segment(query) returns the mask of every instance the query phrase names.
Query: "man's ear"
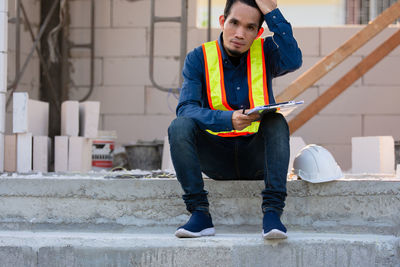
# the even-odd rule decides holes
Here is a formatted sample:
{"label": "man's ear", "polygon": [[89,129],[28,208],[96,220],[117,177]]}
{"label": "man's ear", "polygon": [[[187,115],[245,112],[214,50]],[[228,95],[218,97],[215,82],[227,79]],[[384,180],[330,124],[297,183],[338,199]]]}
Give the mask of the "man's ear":
{"label": "man's ear", "polygon": [[260,37],[263,33],[264,32],[264,28],[262,27],[261,27],[257,35],[256,39]]}
{"label": "man's ear", "polygon": [[222,15],[219,17],[219,21],[221,30],[225,29],[224,28],[225,19],[224,15]]}

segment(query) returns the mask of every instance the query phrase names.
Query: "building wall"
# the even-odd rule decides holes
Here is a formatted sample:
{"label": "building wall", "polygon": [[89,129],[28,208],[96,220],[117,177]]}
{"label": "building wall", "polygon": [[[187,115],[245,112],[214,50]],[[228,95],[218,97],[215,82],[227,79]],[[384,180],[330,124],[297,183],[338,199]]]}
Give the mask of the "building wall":
{"label": "building wall", "polygon": [[[39,99],[40,65],[39,59],[35,51],[32,58],[29,62],[25,71],[16,90],[18,92],[28,92],[31,99]],[[8,17],[9,21],[8,26],[8,57],[7,78],[8,84],[12,83],[16,77],[16,71],[15,67],[16,59],[16,43],[15,22],[11,22],[16,16],[16,0],[0,0],[3,1],[8,1]],[[27,27],[24,24],[22,10],[21,12],[21,26],[20,49],[21,53],[20,58],[20,67],[21,71],[27,57],[31,50],[33,43],[32,39]],[[22,0],[25,9],[30,22],[31,22],[34,33],[37,34],[40,22],[40,0]],[[12,100],[7,108],[6,121],[6,133],[9,134],[12,132]],[[8,92],[7,97],[11,94]]]}
{"label": "building wall", "polygon": [[[167,127],[174,118],[177,101],[175,94],[158,91],[149,80],[150,0],[96,0],[95,89],[89,100],[101,101],[101,128],[105,130],[117,130],[119,145],[141,140],[163,139],[167,132]],[[400,47],[388,56],[294,134],[303,137],[306,143],[316,143],[324,146],[330,150],[345,171],[351,167],[351,136],[392,135],[396,140],[400,140],[400,106],[397,102],[400,97],[400,75],[397,75],[400,61]],[[361,29],[361,26],[315,27],[297,27],[293,24],[295,36],[303,53],[303,67],[295,72],[274,80],[274,90],[276,95],[301,74]],[[178,86],[180,72],[179,67],[179,25],[175,23],[161,23],[156,26],[155,69],[155,80],[164,86],[173,88]],[[388,28],[299,97],[309,103],[315,99],[363,58],[383,40],[400,28],[398,26]],[[85,50],[74,50],[71,54],[71,75],[75,88],[70,91],[71,99],[78,99],[87,92],[87,86],[89,82],[89,53]],[[71,42],[82,43],[89,41],[89,0],[70,0],[71,22]],[[206,30],[196,28],[196,1],[189,1],[188,52],[206,40]],[[180,12],[181,0],[156,0],[156,16],[178,16]],[[38,83],[38,68],[33,68],[26,80],[25,88],[32,90]],[[220,30],[213,30],[213,38],[217,38]],[[12,65],[13,58],[9,57],[9,70]],[[30,0],[36,9],[39,3]]]}

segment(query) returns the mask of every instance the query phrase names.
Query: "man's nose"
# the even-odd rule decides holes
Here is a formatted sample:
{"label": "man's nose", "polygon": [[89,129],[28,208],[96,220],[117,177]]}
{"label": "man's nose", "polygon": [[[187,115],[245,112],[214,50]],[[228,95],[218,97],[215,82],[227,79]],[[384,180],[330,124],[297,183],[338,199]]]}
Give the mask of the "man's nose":
{"label": "man's nose", "polygon": [[243,39],[245,35],[245,31],[243,27],[238,27],[237,30],[236,28],[235,37],[239,39]]}

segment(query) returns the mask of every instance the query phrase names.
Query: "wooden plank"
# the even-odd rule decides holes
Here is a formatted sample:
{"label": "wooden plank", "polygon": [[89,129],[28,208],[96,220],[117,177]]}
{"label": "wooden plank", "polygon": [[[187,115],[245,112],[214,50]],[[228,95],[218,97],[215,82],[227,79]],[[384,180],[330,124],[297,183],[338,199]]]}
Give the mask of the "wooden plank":
{"label": "wooden plank", "polygon": [[298,129],[320,111],[334,99],[344,91],[357,80],[399,45],[400,45],[400,30],[399,30],[366,57],[358,64],[345,75],[334,84],[318,98],[310,104],[303,110],[293,119],[289,123],[291,133],[295,132]]}
{"label": "wooden plank", "polygon": [[358,49],[375,36],[400,16],[400,0],[399,0],[383,12],[374,20],[338,48],[318,62],[306,72],[301,75],[294,81],[280,94],[276,97],[276,101],[279,102],[291,100],[295,98],[319,80]]}

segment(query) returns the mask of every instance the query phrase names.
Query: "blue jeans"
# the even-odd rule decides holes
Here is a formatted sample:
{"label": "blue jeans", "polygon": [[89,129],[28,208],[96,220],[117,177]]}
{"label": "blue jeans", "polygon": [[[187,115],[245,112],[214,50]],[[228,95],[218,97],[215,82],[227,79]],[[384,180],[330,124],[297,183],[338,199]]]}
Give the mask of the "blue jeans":
{"label": "blue jeans", "polygon": [[262,192],[262,211],[275,210],[280,216],[283,211],[286,195],[286,183],[290,149],[289,148],[289,132],[288,125],[284,117],[278,113],[264,113],[262,116],[259,131],[254,135],[235,137],[220,137],[201,130],[193,119],[185,117],[178,117],[170,125],[168,131],[172,161],[179,181],[184,191],[183,199],[189,212],[198,211],[208,211],[209,204],[207,197],[208,192],[204,188],[204,184],[201,171],[214,180],[264,180],[265,188]]}

